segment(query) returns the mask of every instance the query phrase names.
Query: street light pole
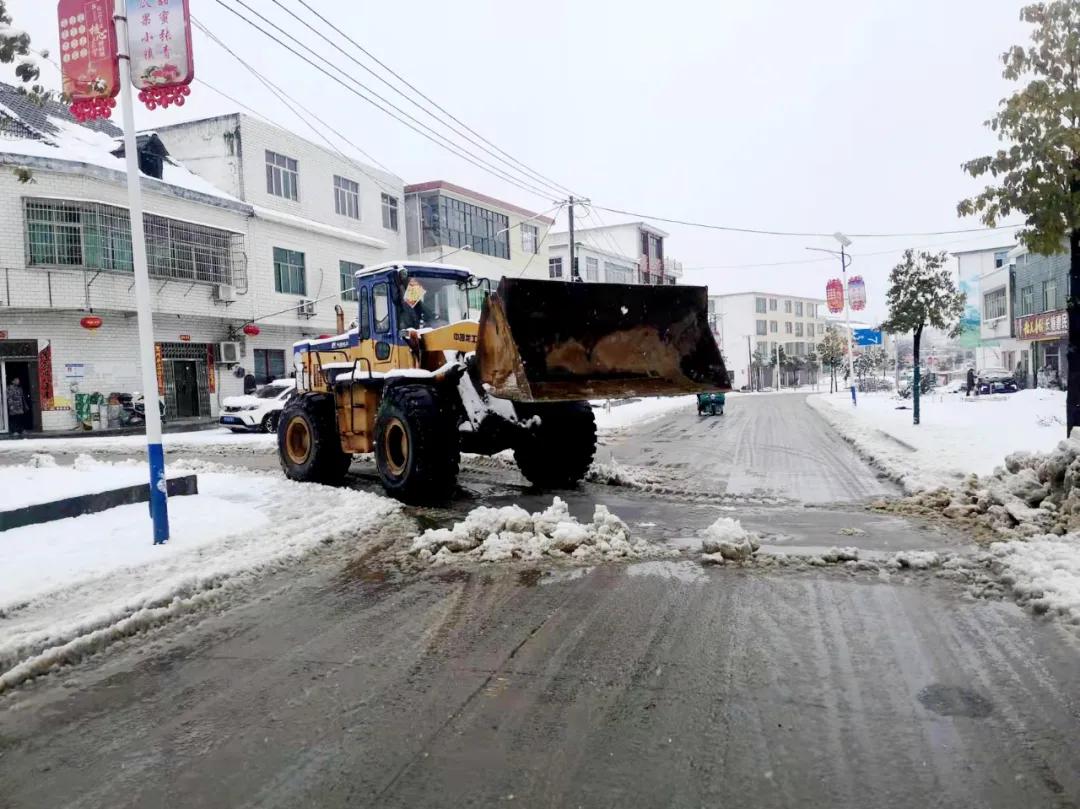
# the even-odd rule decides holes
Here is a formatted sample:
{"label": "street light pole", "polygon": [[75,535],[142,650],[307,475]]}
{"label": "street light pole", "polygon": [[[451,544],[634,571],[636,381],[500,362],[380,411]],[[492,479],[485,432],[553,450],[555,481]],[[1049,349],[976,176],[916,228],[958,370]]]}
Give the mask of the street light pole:
{"label": "street light pole", "polygon": [[[138,336],[138,352],[144,397],[144,412],[150,479],[150,510],[152,519],[154,544],[164,544],[169,538],[166,485],[155,355],[150,287],[148,273],[141,190],[133,107],[129,56],[122,53],[119,57],[119,72],[121,92],[133,267]],[[118,46],[125,51],[129,49],[128,25],[125,0],[117,0],[115,7],[115,23]]]}
{"label": "street light pole", "polygon": [[834,255],[839,255],[841,259],[844,296],[844,307],[847,329],[847,352],[850,389],[853,405],[857,404],[855,379],[853,364],[853,334],[851,326],[850,310],[846,278],[846,271],[850,263],[851,257],[846,254],[846,248],[853,243],[844,233],[836,232],[833,237],[842,245],[839,254],[835,251],[822,248],[809,247],[805,249],[813,251],[824,252]]}

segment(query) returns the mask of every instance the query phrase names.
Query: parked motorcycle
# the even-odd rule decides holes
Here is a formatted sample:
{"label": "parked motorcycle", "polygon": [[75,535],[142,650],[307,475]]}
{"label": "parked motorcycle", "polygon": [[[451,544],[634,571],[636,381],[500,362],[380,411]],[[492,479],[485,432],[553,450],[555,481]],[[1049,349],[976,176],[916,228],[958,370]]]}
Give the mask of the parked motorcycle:
{"label": "parked motorcycle", "polygon": [[[121,426],[136,426],[145,424],[145,396],[139,392],[119,393],[115,394],[117,402],[120,406],[119,418]],[[165,409],[164,401],[159,397],[158,403],[162,421],[164,421]]]}

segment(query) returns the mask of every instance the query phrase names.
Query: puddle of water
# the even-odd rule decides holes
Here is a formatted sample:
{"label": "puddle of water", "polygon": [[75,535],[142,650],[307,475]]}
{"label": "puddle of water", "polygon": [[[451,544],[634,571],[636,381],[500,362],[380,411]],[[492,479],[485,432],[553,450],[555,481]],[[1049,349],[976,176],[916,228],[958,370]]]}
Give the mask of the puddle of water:
{"label": "puddle of water", "polygon": [[583,578],[591,572],[594,568],[590,566],[586,567],[546,571],[546,573],[539,581],[540,586],[571,581]]}
{"label": "puddle of water", "polygon": [[698,563],[684,561],[678,562],[670,561],[651,561],[632,564],[625,569],[629,576],[653,576],[691,583],[700,583],[708,580],[708,576]]}

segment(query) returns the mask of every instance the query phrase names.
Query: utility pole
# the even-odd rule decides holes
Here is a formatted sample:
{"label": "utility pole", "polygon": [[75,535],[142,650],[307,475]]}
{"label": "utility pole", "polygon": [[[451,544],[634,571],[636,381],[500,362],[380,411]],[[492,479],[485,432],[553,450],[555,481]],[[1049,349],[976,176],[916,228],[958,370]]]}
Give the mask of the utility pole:
{"label": "utility pole", "polygon": [[748,355],[749,364],[748,365],[748,379],[750,391],[754,392],[753,365],[753,355],[751,341],[751,335],[747,335]]}
{"label": "utility pole", "polygon": [[850,244],[850,240],[842,234],[836,234],[836,237],[841,244],[842,275],[844,288],[844,300],[847,331],[847,347],[850,388],[853,405],[857,403],[856,394],[856,385],[853,364],[853,335],[850,314],[850,304],[846,276],[848,261],[845,251],[845,247]]}
{"label": "utility pole", "polygon": [[576,252],[575,237],[574,208],[575,200],[571,194],[568,205],[569,239],[569,247],[570,277],[572,281],[580,281],[581,279],[578,273]]}
{"label": "utility pole", "polygon": [[[139,358],[144,397],[146,434],[150,479],[150,508],[153,525],[153,544],[164,544],[169,538],[166,486],[155,356],[150,287],[148,275],[141,189],[133,106],[129,55],[124,53],[119,56],[119,64],[132,252],[139,346]],[[118,47],[126,52],[129,48],[125,0],[116,0],[114,16]]]}
{"label": "utility pole", "polygon": [[776,358],[776,370],[777,368],[776,385],[778,391],[782,388],[781,379],[781,359],[780,354],[781,348],[781,344],[778,338],[776,345],[776,350],[775,354]]}

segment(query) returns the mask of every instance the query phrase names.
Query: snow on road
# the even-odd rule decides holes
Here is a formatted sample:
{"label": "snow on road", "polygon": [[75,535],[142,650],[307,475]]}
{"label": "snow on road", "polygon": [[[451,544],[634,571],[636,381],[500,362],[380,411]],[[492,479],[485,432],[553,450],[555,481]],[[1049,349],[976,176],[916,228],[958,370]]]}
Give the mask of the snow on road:
{"label": "snow on road", "polygon": [[[261,474],[181,458],[170,467],[178,473],[199,473],[199,495],[170,498],[171,541],[154,547],[147,504],[123,506],[103,512],[5,531],[0,536],[4,561],[0,568],[0,691],[63,662],[74,660],[112,641],[219,598],[226,587],[244,582],[252,575],[298,559],[322,543],[346,541],[363,548],[366,532],[401,512],[397,502],[368,493],[293,482],[275,474]],[[143,463],[111,464],[87,460],[65,472],[110,480],[130,472],[143,481],[149,476]],[[25,466],[8,468],[33,473],[41,469]]]}
{"label": "snow on road", "polygon": [[592,402],[598,430],[615,430],[645,423],[677,411],[694,407],[696,402],[696,395],[647,398],[627,401],[615,400],[600,400]]}
{"label": "snow on road", "polygon": [[921,399],[921,425],[912,425],[911,402],[889,393],[860,394],[857,408],[852,406],[848,392],[810,396],[806,401],[864,455],[910,492],[954,485],[971,472],[985,476],[1003,463],[1006,455],[1016,451],[1050,451],[1064,438],[1065,393],[1037,388],[1003,396],[966,397],[962,395],[932,393]]}

